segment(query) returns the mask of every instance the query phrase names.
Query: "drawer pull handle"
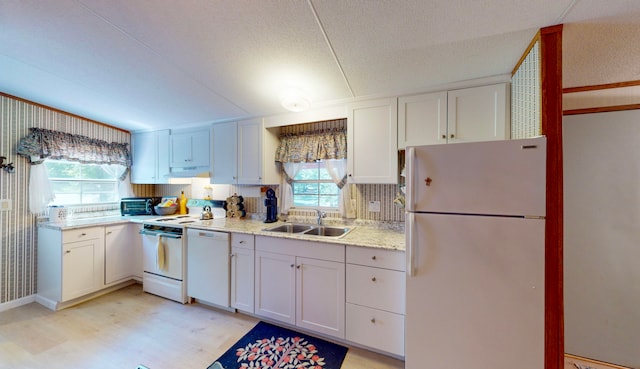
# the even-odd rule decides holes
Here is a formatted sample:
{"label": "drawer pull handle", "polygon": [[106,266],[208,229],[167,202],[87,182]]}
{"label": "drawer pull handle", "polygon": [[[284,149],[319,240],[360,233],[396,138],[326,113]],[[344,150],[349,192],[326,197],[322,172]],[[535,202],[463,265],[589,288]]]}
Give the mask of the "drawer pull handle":
{"label": "drawer pull handle", "polygon": [[70,254],[71,252],[71,250],[67,250],[66,249],[65,254]]}
{"label": "drawer pull handle", "polygon": [[371,318],[371,320],[370,320],[372,324],[375,324],[376,323],[376,319],[375,318]]}
{"label": "drawer pull handle", "polygon": [[81,236],[86,236],[87,234],[85,233],[81,233],[80,237]]}
{"label": "drawer pull handle", "polygon": [[375,255],[373,256],[372,257],[372,258],[370,259],[375,260],[377,259]]}
{"label": "drawer pull handle", "polygon": [[238,242],[241,244],[244,244],[245,242],[246,241],[242,240]]}
{"label": "drawer pull handle", "polygon": [[372,283],[373,282],[377,282],[375,281],[377,280],[375,276],[371,278]]}

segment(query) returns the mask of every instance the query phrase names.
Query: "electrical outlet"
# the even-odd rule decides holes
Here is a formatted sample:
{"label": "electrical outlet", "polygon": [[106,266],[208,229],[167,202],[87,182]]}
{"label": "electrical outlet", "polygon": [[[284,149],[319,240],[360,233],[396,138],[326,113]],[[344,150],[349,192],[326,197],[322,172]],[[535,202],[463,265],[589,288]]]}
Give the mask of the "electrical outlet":
{"label": "electrical outlet", "polygon": [[368,204],[368,211],[373,212],[380,212],[380,201],[369,201]]}
{"label": "electrical outlet", "polygon": [[12,209],[12,203],[10,199],[0,199],[0,211],[11,211]]}

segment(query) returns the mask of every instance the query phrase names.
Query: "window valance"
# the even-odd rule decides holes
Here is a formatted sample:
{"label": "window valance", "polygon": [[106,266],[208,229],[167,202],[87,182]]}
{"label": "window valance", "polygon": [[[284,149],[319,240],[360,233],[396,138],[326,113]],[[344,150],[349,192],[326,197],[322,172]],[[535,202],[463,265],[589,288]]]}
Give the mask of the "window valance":
{"label": "window valance", "polygon": [[131,166],[131,158],[127,143],[108,142],[80,135],[76,135],[57,131],[53,131],[40,128],[30,128],[29,134],[21,139],[17,148],[17,153],[28,158],[32,164],[39,164],[48,158],[75,161],[90,164],[118,164],[128,168]]}
{"label": "window valance", "polygon": [[347,155],[347,146],[346,133],[342,130],[336,131],[330,130],[319,132],[309,133],[298,135],[285,135],[280,138],[280,143],[276,151],[275,161],[283,163],[292,162],[296,163],[305,162],[314,162],[318,160],[341,159],[346,159]]}

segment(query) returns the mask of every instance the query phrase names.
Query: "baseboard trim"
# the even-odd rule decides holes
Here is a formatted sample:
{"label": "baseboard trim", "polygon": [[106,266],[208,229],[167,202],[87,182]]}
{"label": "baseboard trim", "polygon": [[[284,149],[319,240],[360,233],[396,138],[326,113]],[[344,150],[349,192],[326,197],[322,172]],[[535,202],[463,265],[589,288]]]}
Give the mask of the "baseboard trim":
{"label": "baseboard trim", "polygon": [[31,303],[36,301],[36,295],[32,295],[10,301],[3,303],[0,304],[0,312],[6,311],[17,307]]}
{"label": "baseboard trim", "polygon": [[607,369],[611,368],[612,369],[633,369],[631,368],[622,366],[614,364],[604,362],[592,359],[582,357],[575,355],[569,354],[565,354],[565,358],[570,361],[574,361],[578,364],[593,364],[598,366],[598,368]]}

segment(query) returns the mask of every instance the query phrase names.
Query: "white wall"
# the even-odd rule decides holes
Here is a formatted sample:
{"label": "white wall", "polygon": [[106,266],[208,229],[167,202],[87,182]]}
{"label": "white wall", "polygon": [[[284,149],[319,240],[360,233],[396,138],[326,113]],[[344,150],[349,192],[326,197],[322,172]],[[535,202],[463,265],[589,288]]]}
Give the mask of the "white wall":
{"label": "white wall", "polygon": [[640,110],[625,111],[566,116],[563,120],[564,152],[564,269],[565,334],[565,351],[571,354],[640,369]]}

